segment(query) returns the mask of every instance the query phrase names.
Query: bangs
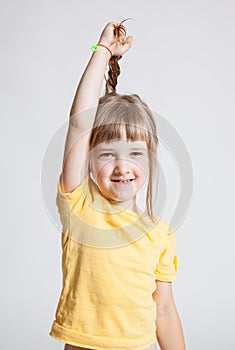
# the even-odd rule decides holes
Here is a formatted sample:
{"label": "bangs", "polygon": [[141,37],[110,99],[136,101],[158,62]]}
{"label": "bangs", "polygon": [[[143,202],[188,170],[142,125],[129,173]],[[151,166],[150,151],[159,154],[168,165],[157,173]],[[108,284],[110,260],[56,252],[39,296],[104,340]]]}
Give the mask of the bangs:
{"label": "bangs", "polygon": [[132,141],[145,141],[148,145],[151,137],[149,128],[145,121],[146,119],[145,111],[132,103],[119,103],[111,108],[103,108],[103,106],[98,108],[99,120],[99,124],[95,122],[92,130],[90,140],[90,149],[94,148],[94,147],[100,143],[107,142],[117,139],[126,139]]}
{"label": "bangs", "polygon": [[138,126],[134,124],[116,123],[114,124],[107,124],[96,127],[95,130],[93,130],[90,141],[90,147],[91,149],[97,145],[104,142],[107,142],[119,139],[126,139],[132,141],[146,141],[147,145],[149,143],[149,139],[148,132],[142,127]]}

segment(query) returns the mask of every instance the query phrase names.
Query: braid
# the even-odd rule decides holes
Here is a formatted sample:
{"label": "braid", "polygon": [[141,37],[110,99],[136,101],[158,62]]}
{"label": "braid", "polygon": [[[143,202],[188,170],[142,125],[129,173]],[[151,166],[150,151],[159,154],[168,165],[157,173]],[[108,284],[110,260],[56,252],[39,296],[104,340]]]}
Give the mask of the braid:
{"label": "braid", "polygon": [[117,80],[117,79],[121,72],[120,67],[118,61],[122,56],[112,56],[110,61],[109,64],[108,78],[106,84],[106,94],[112,93],[116,92]]}
{"label": "braid", "polygon": [[[118,61],[123,57],[121,56],[112,56],[109,62],[109,65],[108,78],[106,82],[106,94],[112,93],[116,93],[117,79],[121,72],[120,67]],[[125,28],[122,24],[122,23],[127,20],[123,20],[122,22],[116,25],[114,25],[114,33],[115,41],[118,42],[122,43],[123,36],[124,38],[126,34],[126,32]]]}

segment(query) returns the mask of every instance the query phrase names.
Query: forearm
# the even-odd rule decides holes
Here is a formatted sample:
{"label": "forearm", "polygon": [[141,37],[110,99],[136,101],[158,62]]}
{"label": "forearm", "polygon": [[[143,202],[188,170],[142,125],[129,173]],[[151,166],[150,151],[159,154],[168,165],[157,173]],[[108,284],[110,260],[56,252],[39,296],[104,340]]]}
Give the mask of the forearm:
{"label": "forearm", "polygon": [[78,86],[71,109],[70,116],[77,115],[82,111],[87,110],[91,108],[97,107],[100,95],[103,80],[106,67],[110,58],[110,54],[108,50],[103,47],[99,47],[98,51],[93,53],[91,58],[83,74]]}
{"label": "forearm", "polygon": [[176,309],[174,309],[174,310],[162,315],[159,315],[156,322],[157,326],[157,330],[156,333],[158,342],[161,350],[184,350],[186,349],[184,340],[183,331],[179,317]]}
{"label": "forearm", "polygon": [[[133,38],[130,36],[126,37],[126,32],[125,27],[121,24],[117,24],[110,22],[105,27],[98,41],[107,47],[99,46],[98,51],[94,52],[83,74],[78,86],[70,112],[70,116],[75,116],[74,121],[74,126],[78,127],[78,128],[87,130],[93,122],[94,117],[97,109],[103,80],[106,68],[110,58],[110,50],[113,56],[121,57],[130,48]],[[79,114],[84,111],[89,111],[84,118],[79,118]]]}

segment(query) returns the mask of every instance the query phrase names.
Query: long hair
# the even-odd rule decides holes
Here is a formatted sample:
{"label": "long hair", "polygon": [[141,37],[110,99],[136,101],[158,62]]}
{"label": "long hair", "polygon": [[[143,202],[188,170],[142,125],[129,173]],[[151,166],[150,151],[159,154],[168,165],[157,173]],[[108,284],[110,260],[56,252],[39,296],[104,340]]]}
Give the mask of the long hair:
{"label": "long hair", "polygon": [[[154,117],[151,111],[147,105],[137,94],[125,95],[116,94],[117,79],[120,73],[119,61],[120,57],[112,56],[109,66],[108,78],[106,82],[106,92],[104,96],[99,99],[99,102],[89,141],[89,152],[100,143],[122,138],[124,128],[128,140],[133,141],[145,141],[148,149],[149,177],[146,196],[146,207],[148,215],[153,219],[153,200],[152,195],[153,189],[154,171],[157,165],[157,151],[158,141]],[[117,40],[121,40],[122,36],[126,34],[125,27],[122,25],[123,21],[118,25],[114,26],[114,33]],[[89,168],[89,187],[92,194],[92,184],[90,176],[90,166]]]}

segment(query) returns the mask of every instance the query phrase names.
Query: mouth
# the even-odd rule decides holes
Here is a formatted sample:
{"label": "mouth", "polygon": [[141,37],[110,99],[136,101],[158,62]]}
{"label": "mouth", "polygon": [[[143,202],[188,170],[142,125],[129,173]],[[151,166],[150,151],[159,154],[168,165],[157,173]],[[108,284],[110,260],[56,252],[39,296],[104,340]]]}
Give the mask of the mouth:
{"label": "mouth", "polygon": [[127,184],[130,183],[136,179],[128,179],[124,180],[120,179],[111,179],[112,182],[119,183]]}

